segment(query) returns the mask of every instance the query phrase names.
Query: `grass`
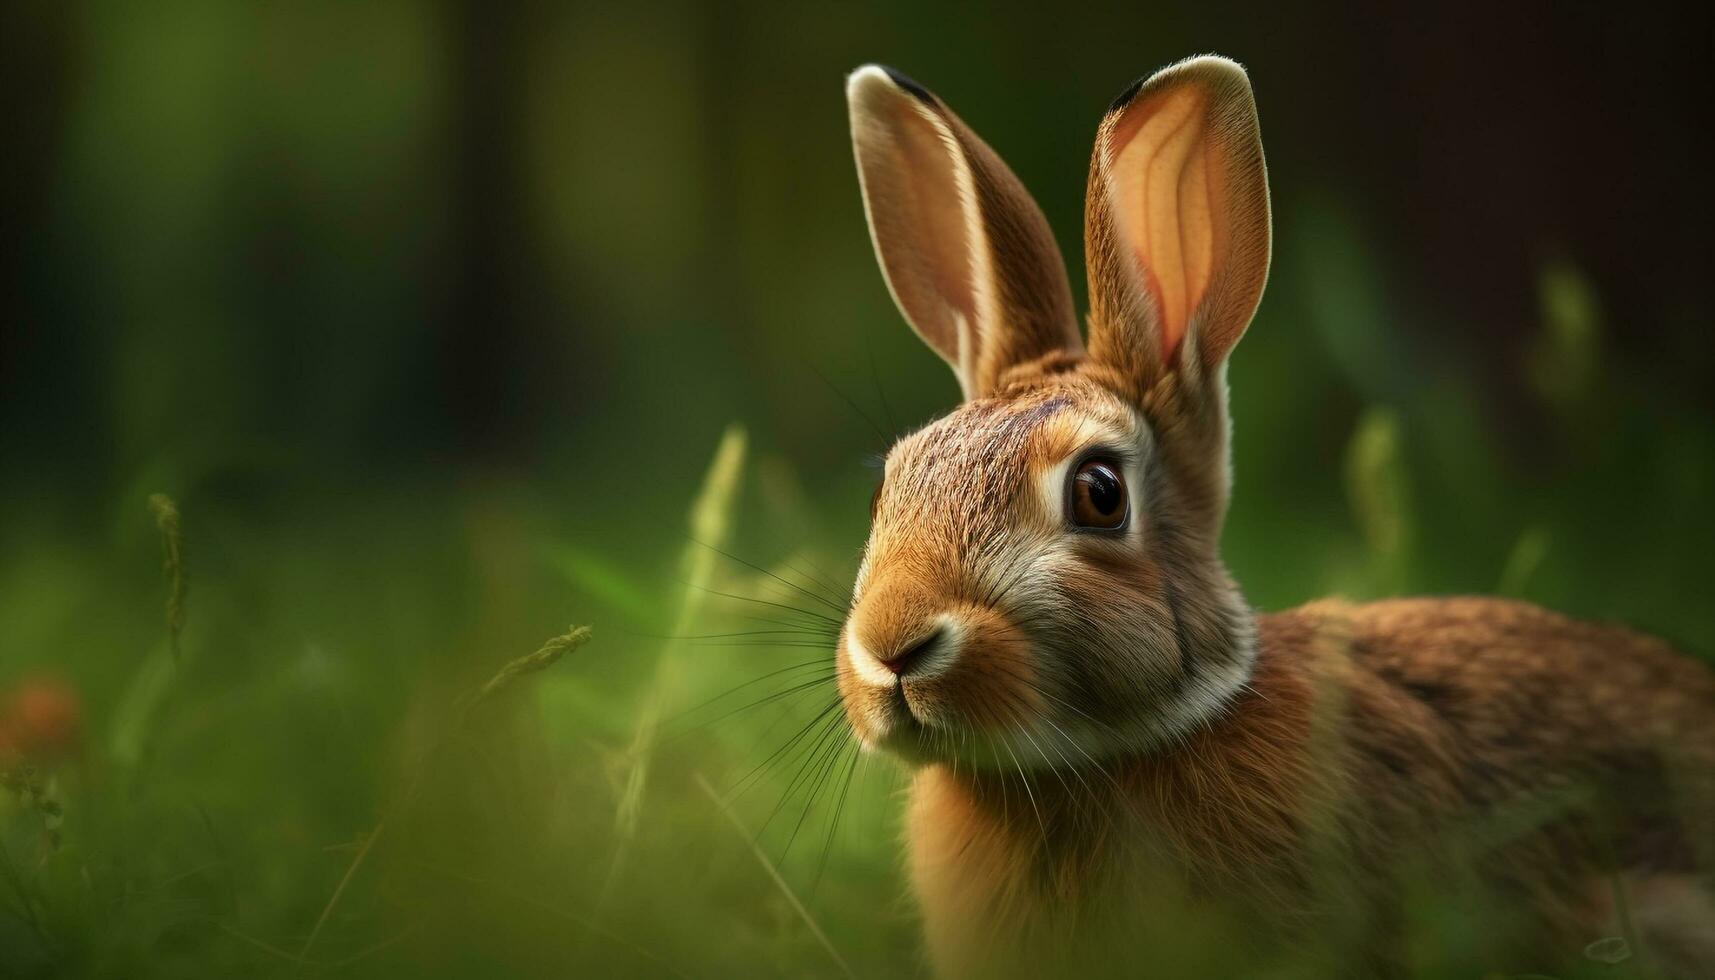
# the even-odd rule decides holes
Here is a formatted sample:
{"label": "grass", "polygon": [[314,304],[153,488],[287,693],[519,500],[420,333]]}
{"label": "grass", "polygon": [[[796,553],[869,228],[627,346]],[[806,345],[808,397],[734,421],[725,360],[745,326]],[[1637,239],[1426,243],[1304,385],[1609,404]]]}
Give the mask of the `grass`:
{"label": "grass", "polygon": [[[863,525],[858,480],[807,478],[736,426],[682,455],[708,458],[699,489],[651,488],[622,499],[559,477],[456,481],[424,474],[283,494],[192,480],[168,495],[77,495],[9,483],[8,513],[30,515],[0,530],[0,711],[22,692],[59,692],[71,733],[0,761],[0,976],[563,976],[898,976],[922,972],[916,925],[900,873],[898,768],[856,752],[836,707],[828,655]],[[1238,488],[1226,547],[1236,575],[1259,605],[1275,608],[1322,595],[1499,590],[1592,617],[1622,619],[1676,638],[1709,636],[1715,614],[1682,583],[1702,580],[1701,542],[1715,532],[1704,497],[1715,471],[1711,432],[1597,352],[1602,321],[1589,286],[1564,262],[1544,272],[1545,331],[1529,362],[1540,366],[1547,463],[1518,465],[1468,408],[1470,387],[1435,377],[1327,425],[1290,373],[1271,377],[1267,336],[1234,372]],[[1429,894],[1414,911],[1422,976],[1482,973],[1480,917]],[[1207,929],[1167,922],[1148,942],[1159,963],[1205,962]],[[1625,951],[1613,936],[1589,952],[1592,969]]]}

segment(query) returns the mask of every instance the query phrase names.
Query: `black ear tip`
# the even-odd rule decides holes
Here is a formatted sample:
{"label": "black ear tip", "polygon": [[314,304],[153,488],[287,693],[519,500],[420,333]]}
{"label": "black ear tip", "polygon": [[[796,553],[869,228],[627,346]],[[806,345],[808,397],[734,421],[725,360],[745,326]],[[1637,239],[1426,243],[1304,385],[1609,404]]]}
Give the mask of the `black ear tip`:
{"label": "black ear tip", "polygon": [[1106,112],[1110,113],[1118,111],[1126,107],[1134,98],[1148,80],[1148,76],[1140,76],[1126,87],[1110,104]]}
{"label": "black ear tip", "polygon": [[889,66],[878,65],[896,85],[923,103],[932,107],[936,105],[936,99],[927,89],[908,76]]}

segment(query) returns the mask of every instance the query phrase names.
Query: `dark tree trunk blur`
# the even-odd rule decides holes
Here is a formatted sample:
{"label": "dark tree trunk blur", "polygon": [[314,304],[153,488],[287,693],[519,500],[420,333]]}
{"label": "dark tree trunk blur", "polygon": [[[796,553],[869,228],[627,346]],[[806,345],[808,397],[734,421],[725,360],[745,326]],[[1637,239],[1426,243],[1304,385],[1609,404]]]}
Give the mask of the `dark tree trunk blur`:
{"label": "dark tree trunk blur", "polygon": [[530,437],[515,374],[526,353],[527,323],[521,304],[530,257],[521,161],[527,5],[482,3],[478,0],[450,0],[445,31],[450,67],[445,91],[450,100],[447,143],[451,161],[448,225],[439,282],[424,284],[428,289],[445,291],[438,323],[440,384],[453,450],[479,457],[500,457]]}

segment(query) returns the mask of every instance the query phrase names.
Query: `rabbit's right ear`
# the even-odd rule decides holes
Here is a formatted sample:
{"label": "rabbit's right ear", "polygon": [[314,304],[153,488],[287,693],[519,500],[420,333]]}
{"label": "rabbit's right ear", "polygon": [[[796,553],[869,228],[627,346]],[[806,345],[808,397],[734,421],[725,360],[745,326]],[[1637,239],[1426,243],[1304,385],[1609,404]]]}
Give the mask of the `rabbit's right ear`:
{"label": "rabbit's right ear", "polygon": [[936,97],[903,75],[873,64],[851,74],[847,88],[853,142],[867,218],[878,259],[897,305],[918,334],[953,367],[967,400],[992,394],[1007,368],[1052,352],[1082,350],[1065,267],[1042,212],[1007,166]]}

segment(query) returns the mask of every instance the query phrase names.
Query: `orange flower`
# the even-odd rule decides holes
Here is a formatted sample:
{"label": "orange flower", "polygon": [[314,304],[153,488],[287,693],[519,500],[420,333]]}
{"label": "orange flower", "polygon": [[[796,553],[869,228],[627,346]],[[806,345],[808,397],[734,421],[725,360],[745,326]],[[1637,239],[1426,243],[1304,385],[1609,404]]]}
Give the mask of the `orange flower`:
{"label": "orange flower", "polygon": [[64,679],[49,675],[24,677],[15,684],[6,699],[4,714],[0,714],[0,768],[15,763],[19,756],[46,762],[75,754],[81,745],[83,736],[83,712],[81,699],[76,689]]}

